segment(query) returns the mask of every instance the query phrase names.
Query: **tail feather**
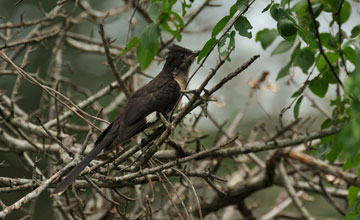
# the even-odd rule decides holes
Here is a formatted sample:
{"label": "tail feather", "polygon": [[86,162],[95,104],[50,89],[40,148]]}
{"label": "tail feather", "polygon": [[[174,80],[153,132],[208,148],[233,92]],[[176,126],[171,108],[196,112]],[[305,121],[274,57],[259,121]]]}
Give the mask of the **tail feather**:
{"label": "tail feather", "polygon": [[85,156],[85,157],[80,163],[71,170],[64,180],[59,184],[58,185],[52,194],[56,194],[61,195],[66,189],[80,174],[93,159],[110,143],[104,143],[104,141],[103,141],[99,143]]}

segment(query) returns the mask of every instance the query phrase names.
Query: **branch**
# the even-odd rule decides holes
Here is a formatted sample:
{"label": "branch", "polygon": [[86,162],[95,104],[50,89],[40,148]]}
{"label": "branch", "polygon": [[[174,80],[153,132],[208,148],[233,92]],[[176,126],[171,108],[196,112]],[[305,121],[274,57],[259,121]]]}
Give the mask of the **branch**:
{"label": "branch", "polygon": [[279,163],[279,170],[284,183],[285,188],[287,192],[293,201],[296,207],[301,215],[303,219],[314,220],[315,220],[310,214],[304,206],[300,200],[297,196],[297,194],[293,186],[289,177],[286,172],[283,162],[283,161]]}
{"label": "branch", "polygon": [[121,77],[120,73],[117,69],[113,61],[113,59],[110,52],[109,45],[109,39],[106,38],[105,35],[104,29],[102,24],[100,24],[99,27],[100,28],[99,33],[102,39],[107,59],[113,73],[115,77],[118,82],[118,84],[123,92],[124,92],[127,98],[129,99],[131,95],[126,86],[124,82]]}
{"label": "branch", "polygon": [[38,197],[42,191],[43,192],[46,188],[47,189],[50,184],[55,180],[61,176],[68,168],[74,166],[74,163],[69,163],[63,168],[57,172],[48,179],[41,184],[41,185],[31,192],[21,198],[21,199],[9,206],[7,206],[1,211],[0,212],[0,219],[3,219],[7,215],[13,211],[20,209],[22,206],[31,200]]}
{"label": "branch", "polygon": [[332,73],[336,79],[337,81],[343,89],[345,89],[344,88],[343,84],[335,70],[335,69],[331,63],[326,55],[322,45],[320,36],[319,32],[318,27],[314,13],[312,9],[311,0],[307,0],[308,4],[308,9],[312,18],[313,23],[315,27],[315,32],[318,44],[319,50],[321,54],[324,58],[330,69]]}

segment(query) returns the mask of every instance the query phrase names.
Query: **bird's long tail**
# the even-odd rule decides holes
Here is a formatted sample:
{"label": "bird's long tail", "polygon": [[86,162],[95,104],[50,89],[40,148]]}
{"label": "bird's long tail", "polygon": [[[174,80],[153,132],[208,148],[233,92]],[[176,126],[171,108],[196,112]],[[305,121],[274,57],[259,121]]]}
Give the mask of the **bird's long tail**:
{"label": "bird's long tail", "polygon": [[66,189],[80,174],[93,159],[106,147],[107,147],[109,143],[106,143],[109,141],[100,141],[85,157],[79,164],[72,169],[66,177],[61,183],[57,185],[56,189],[54,190],[52,194],[56,194],[61,195]]}

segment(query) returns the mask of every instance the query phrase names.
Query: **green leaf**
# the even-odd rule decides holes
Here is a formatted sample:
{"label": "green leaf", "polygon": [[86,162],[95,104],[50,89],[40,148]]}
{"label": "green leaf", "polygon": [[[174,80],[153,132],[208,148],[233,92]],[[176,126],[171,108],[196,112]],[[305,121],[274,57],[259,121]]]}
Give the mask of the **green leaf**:
{"label": "green leaf", "polygon": [[[357,154],[357,151],[358,147],[355,147],[351,149],[350,148],[351,152],[346,152],[351,155],[347,158],[347,159],[344,165],[343,166],[343,170],[346,170],[351,169],[357,167],[360,163],[360,154]],[[355,144],[359,144],[358,141],[355,140]],[[348,147],[345,147],[345,151],[346,150]]]}
{"label": "green leaf", "polygon": [[325,129],[328,128],[333,124],[331,119],[327,119],[322,123],[321,128],[321,129]]}
{"label": "green leaf", "polygon": [[[351,6],[349,2],[345,1],[344,2],[341,9],[340,14],[340,20],[341,24],[345,23],[349,18],[351,14]],[[333,13],[333,18],[337,23],[338,21],[338,17],[337,13]]]}
{"label": "green leaf", "polygon": [[334,75],[329,68],[325,68],[327,69],[324,69],[320,72],[323,78],[323,80],[329,84],[337,84],[337,80]]}
{"label": "green leaf", "polygon": [[262,10],[262,14],[263,13],[269,10],[273,3],[273,1],[272,1]]}
{"label": "green leaf", "polygon": [[323,8],[321,4],[322,3],[318,3],[314,2],[313,4],[312,2],[312,8],[315,18],[319,16],[323,10]]}
{"label": "green leaf", "polygon": [[277,76],[276,80],[278,80],[290,74],[290,69],[291,63],[287,64],[284,68],[281,69]]}
{"label": "green leaf", "polygon": [[294,42],[284,41],[283,41],[279,43],[271,54],[271,55],[280,54],[285,52],[289,50],[293,46]]}
{"label": "green leaf", "polygon": [[329,161],[330,163],[334,163],[334,162],[341,152],[342,150],[342,146],[337,144],[334,144],[335,140],[335,136],[332,136],[325,138],[331,140],[331,148],[330,152],[326,155],[326,157]]}
{"label": "green leaf", "polygon": [[261,45],[264,50],[269,46],[270,46],[277,36],[278,33],[276,29],[267,29],[267,28],[260,31],[256,34],[256,42],[260,41],[261,43]]}
{"label": "green leaf", "polygon": [[250,30],[252,29],[252,26],[246,17],[242,16],[241,15],[236,21],[234,25],[235,29],[237,30],[240,35],[245,37],[250,38],[252,37],[252,34]]}
{"label": "green leaf", "polygon": [[[224,37],[219,40],[218,47],[218,51],[220,56],[222,57],[226,57],[231,51],[231,50],[235,45],[235,36],[236,32],[234,31],[233,30],[230,34],[228,33],[224,35]],[[229,39],[228,44],[228,46],[223,51],[222,49],[225,45],[227,41],[227,39]],[[231,61],[230,56],[229,58],[228,56],[227,61]]]}
{"label": "green leaf", "polygon": [[[317,69],[321,72],[322,71],[324,71],[324,69],[329,68],[327,63],[323,55],[319,54],[318,60],[316,64]],[[339,54],[334,52],[328,52],[327,54],[326,52],[326,57],[327,57],[330,63],[330,64],[334,65],[338,59],[339,58]]]}
{"label": "green leaf", "polygon": [[167,32],[174,36],[178,41],[181,41],[182,36],[181,35],[179,31],[173,30],[170,28],[166,20],[163,20],[162,24],[161,22],[161,27]]}
{"label": "green leaf", "polygon": [[348,191],[348,197],[349,207],[351,208],[353,207],[358,196],[358,194],[360,190],[360,188],[359,188],[355,186],[350,186],[349,190]]}
{"label": "green leaf", "polygon": [[242,11],[246,9],[249,3],[249,0],[237,0],[236,5],[237,5],[237,9],[240,11]]}
{"label": "green leaf", "polygon": [[351,30],[351,38],[353,38],[357,37],[360,33],[360,24],[356,26]]}
{"label": "green leaf", "polygon": [[231,18],[230,16],[226,16],[222,18],[215,26],[212,31],[212,37],[214,37],[222,31],[227,24],[228,22]]}
{"label": "green leaf", "polygon": [[354,49],[349,46],[348,46],[344,48],[343,51],[344,54],[346,59],[348,60],[355,65],[356,61],[356,53]]}
{"label": "green leaf", "polygon": [[236,2],[234,5],[232,5],[231,9],[230,7],[229,16],[232,17],[233,17],[236,12],[238,11]]}
{"label": "green leaf", "polygon": [[308,5],[307,0],[301,0],[297,2],[291,9],[291,11],[296,13],[298,16],[299,17],[303,17],[307,11],[307,9]]}
{"label": "green leaf", "polygon": [[160,2],[154,2],[152,3],[151,4],[149,10],[149,16],[151,20],[155,23],[157,23],[160,16],[162,12],[162,6]]}
{"label": "green leaf", "polygon": [[170,12],[173,6],[177,1],[178,0],[162,0],[162,10],[165,12]]}
{"label": "green leaf", "polygon": [[295,26],[293,22],[288,19],[281,19],[277,24],[277,28],[280,35],[286,39],[289,37],[293,36],[297,32],[297,28]]}
{"label": "green leaf", "polygon": [[279,4],[273,4],[271,8],[270,9],[270,13],[274,20],[279,21],[280,19],[287,18],[288,16],[285,10],[281,8],[279,8]]}
{"label": "green leaf", "polygon": [[319,77],[317,77],[312,80],[311,80],[309,88],[313,93],[321,98],[323,98],[327,92],[328,88],[328,83],[326,81]]}
{"label": "green leaf", "polygon": [[144,47],[144,48],[150,52],[157,52],[157,50],[159,46],[159,40],[160,32],[159,25],[157,24],[151,24],[146,27],[146,29],[140,34],[139,38],[140,42]]}
{"label": "green leaf", "polygon": [[328,33],[321,33],[320,36],[320,38],[322,45],[326,47],[327,49],[332,50],[336,49],[337,47],[336,39]]}
{"label": "green leaf", "polygon": [[305,31],[301,26],[297,25],[296,28],[297,26],[298,33],[301,38],[309,45],[309,47],[315,50],[319,47],[318,46],[317,42],[313,33],[309,31]]}
{"label": "green leaf", "polygon": [[153,59],[155,55],[149,51],[141,44],[139,44],[136,51],[137,59],[139,62],[141,70],[145,70],[149,65]]}
{"label": "green leaf", "polygon": [[301,96],[296,102],[294,108],[294,110],[293,111],[295,120],[299,119],[298,118],[300,106],[303,98],[303,96]]}
{"label": "green leaf", "polygon": [[229,49],[235,46],[235,31],[232,31],[230,35],[230,39],[229,43],[228,48]]}
{"label": "green leaf", "polygon": [[187,4],[186,1],[184,1],[181,3],[182,7],[182,16],[184,17],[186,15],[187,11],[186,10],[187,8],[191,8],[192,4],[193,1],[190,1],[190,4]]}
{"label": "green leaf", "polygon": [[159,25],[157,24],[151,24],[147,26],[147,27],[141,34],[139,37],[139,45],[137,48],[136,54],[141,68],[143,70],[149,65],[157,53],[159,48],[159,38],[160,32]]}
{"label": "green leaf", "polygon": [[218,51],[221,57],[225,56],[227,55],[227,51],[226,48],[223,52],[221,49],[224,45],[225,47],[226,41],[229,37],[230,39],[230,34],[225,34],[223,38],[221,38],[220,42],[219,40],[217,47],[218,45]]}
{"label": "green leaf", "polygon": [[213,38],[209,39],[201,50],[198,56],[197,63],[199,63],[201,59],[207,55],[212,48],[213,48],[217,41],[215,37],[211,37]]}
{"label": "green leaf", "polygon": [[343,220],[359,220],[360,219],[360,215],[355,213],[347,213],[347,214],[344,218]]}
{"label": "green leaf", "polygon": [[139,41],[139,38],[135,37],[133,38],[128,42],[126,46],[123,50],[121,54],[121,56],[128,52],[129,51],[135,46],[139,43],[140,39]]}
{"label": "green leaf", "polygon": [[295,59],[299,54],[301,50],[301,42],[299,42],[293,51],[291,55],[291,59],[290,62],[293,63]]}
{"label": "green leaf", "polygon": [[328,12],[336,13],[337,12],[340,5],[341,1],[337,0],[327,0],[325,1],[321,1],[322,5],[324,6],[324,10]]}
{"label": "green leaf", "polygon": [[305,48],[301,50],[298,55],[295,59],[295,64],[299,66],[305,74],[306,72],[307,74],[308,69],[312,66],[315,60],[315,55],[309,48]]}
{"label": "green leaf", "polygon": [[[183,28],[184,26],[184,22],[180,15],[175,12],[171,11],[173,12],[170,12],[171,15],[175,17],[175,19],[173,19],[173,24],[178,28]],[[177,21],[178,21],[178,23],[174,22]]]}

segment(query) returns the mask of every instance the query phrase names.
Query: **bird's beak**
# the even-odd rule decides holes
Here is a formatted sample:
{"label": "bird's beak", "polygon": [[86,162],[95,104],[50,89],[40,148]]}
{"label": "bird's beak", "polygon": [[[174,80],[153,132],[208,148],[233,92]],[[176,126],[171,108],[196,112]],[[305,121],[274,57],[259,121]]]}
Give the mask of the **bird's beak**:
{"label": "bird's beak", "polygon": [[189,55],[187,59],[190,61],[192,61],[199,55],[200,51],[193,51],[191,55]]}

